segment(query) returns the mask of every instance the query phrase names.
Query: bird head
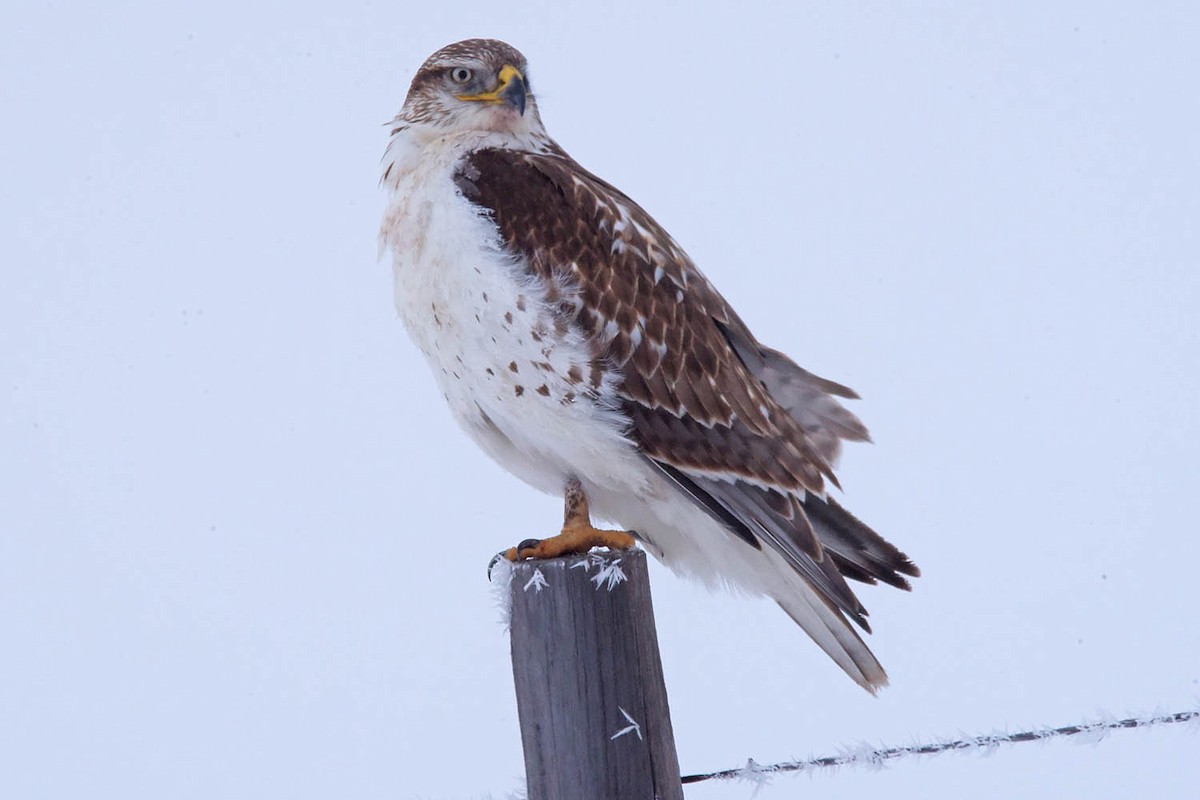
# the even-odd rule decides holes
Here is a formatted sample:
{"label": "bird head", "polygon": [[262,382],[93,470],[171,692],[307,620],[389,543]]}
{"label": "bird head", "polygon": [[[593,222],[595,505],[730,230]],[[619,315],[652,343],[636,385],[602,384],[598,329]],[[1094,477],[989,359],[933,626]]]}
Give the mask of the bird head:
{"label": "bird head", "polygon": [[519,51],[504,42],[487,39],[470,39],[447,46],[431,55],[416,73],[398,119],[411,125],[429,126],[442,132],[463,131],[493,131],[518,135],[542,132],[535,99],[529,89],[526,60]]}

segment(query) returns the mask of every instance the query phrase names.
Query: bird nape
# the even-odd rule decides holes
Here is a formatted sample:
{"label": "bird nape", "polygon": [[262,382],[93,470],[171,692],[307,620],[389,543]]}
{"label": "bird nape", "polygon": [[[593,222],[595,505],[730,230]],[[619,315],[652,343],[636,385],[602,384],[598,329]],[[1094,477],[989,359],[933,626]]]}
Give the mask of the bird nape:
{"label": "bird nape", "polygon": [[867,441],[867,429],[840,401],[857,397],[850,389],[807,372],[779,351],[764,346],[663,228],[627,195],[580,166],[544,131],[524,56],[504,42],[474,38],[439,49],[419,68],[393,125],[383,161],[383,184],[389,196],[379,237],[393,259],[396,306],[410,335],[425,356],[456,420],[491,457],[534,488],[565,496],[563,533],[541,542],[526,541],[506,552],[510,558],[549,557],[598,545],[632,547],[630,533],[594,529],[588,509],[634,532],[640,544],[678,573],[772,597],[858,684],[873,692],[887,683],[886,673],[854,628],[869,631],[866,612],[845,579],[904,587],[920,571],[905,555],[827,496],[843,441]]}

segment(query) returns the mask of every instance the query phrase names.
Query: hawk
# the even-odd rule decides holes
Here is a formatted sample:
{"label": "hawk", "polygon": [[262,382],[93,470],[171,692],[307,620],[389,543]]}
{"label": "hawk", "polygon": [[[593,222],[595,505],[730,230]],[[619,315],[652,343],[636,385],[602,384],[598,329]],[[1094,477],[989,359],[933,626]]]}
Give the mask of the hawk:
{"label": "hawk", "polygon": [[[511,559],[551,557],[596,546],[631,547],[637,541],[676,572],[772,598],[856,682],[874,693],[888,676],[853,627],[869,631],[865,610],[845,579],[907,588],[917,566],[828,495],[842,441],[868,441],[867,429],[839,400],[857,397],[850,389],[804,370],[782,353],[761,343],[671,236],[631,198],[578,164],[545,132],[522,53],[498,40],[472,39],[447,46],[427,58],[414,77],[384,155],[382,183],[389,195],[380,233],[381,250],[392,252],[397,309],[409,333],[426,358],[455,419],[494,460],[533,487],[565,497],[563,533],[544,541],[528,540],[504,553]],[[591,525],[589,508],[628,531],[600,531]]]}

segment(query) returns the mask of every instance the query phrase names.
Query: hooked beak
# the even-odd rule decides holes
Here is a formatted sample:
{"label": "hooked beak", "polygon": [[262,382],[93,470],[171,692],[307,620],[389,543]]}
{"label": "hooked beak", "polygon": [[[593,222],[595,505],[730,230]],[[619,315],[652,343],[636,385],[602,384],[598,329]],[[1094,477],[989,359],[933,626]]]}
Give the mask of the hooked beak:
{"label": "hooked beak", "polygon": [[495,104],[508,103],[517,109],[519,114],[523,116],[526,107],[527,93],[527,85],[523,76],[520,71],[511,65],[505,64],[498,74],[498,85],[493,91],[472,95],[457,95],[457,99]]}

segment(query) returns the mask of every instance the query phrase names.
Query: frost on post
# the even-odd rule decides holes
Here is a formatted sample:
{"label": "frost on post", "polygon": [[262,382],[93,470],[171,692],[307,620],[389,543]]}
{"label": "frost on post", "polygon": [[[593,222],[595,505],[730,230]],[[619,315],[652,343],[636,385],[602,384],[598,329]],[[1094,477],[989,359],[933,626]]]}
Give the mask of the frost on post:
{"label": "frost on post", "polygon": [[549,585],[545,577],[540,568],[537,568],[522,589],[527,593],[532,587],[538,594]]}
{"label": "frost on post", "polygon": [[[602,550],[581,555],[568,569],[583,569],[598,590],[604,588],[611,592],[619,585],[627,581],[628,577],[621,565],[622,557]],[[515,565],[499,553],[489,566],[489,575],[495,604],[501,613],[501,621],[506,631],[510,629],[512,612],[512,585],[516,572]],[[533,574],[523,585],[523,591],[539,593],[550,585],[542,568],[535,568]],[[562,569],[562,560],[556,559],[546,563],[555,568]]]}
{"label": "frost on post", "polygon": [[510,588],[514,575],[514,567],[513,563],[504,558],[497,557],[489,566],[489,573],[490,585],[494,604],[501,614],[501,622],[506,632],[510,629],[512,613],[512,598]]}
{"label": "frost on post", "polygon": [[639,725],[624,708],[618,706],[618,710],[630,724],[618,731],[610,737],[610,740],[615,740],[620,737],[630,733],[635,733],[639,740],[643,740],[640,723]]}
{"label": "frost on post", "polygon": [[591,575],[590,579],[595,585],[597,589],[604,587],[610,592],[617,586],[628,579],[620,564],[622,559],[619,555],[615,557],[603,552],[591,552],[572,565],[570,569],[583,569],[585,573],[590,573],[592,566],[597,567],[596,575]]}
{"label": "frost on post", "polygon": [[601,586],[606,586],[608,591],[612,591],[617,585],[627,580],[627,577],[620,566],[620,560],[619,558],[602,566],[595,576],[591,577],[598,590]]}

